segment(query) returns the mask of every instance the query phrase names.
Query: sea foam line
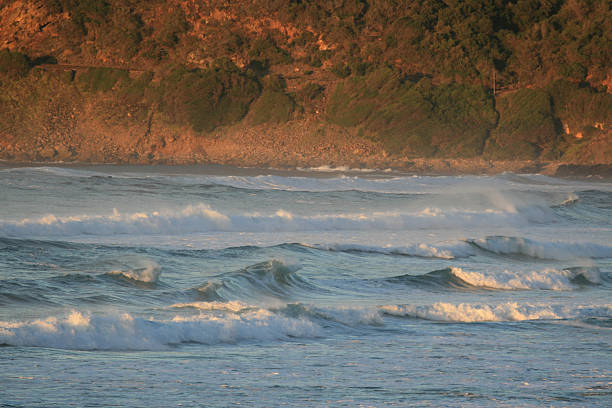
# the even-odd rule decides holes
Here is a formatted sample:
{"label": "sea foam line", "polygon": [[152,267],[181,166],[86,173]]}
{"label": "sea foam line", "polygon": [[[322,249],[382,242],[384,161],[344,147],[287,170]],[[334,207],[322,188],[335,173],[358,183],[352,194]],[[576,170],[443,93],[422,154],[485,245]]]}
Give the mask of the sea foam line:
{"label": "sea foam line", "polygon": [[495,272],[486,274],[481,272],[465,271],[460,268],[453,267],[449,269],[453,275],[470,285],[476,287],[507,290],[529,290],[533,289],[554,290],[572,290],[577,288],[578,286],[575,282],[577,278],[582,277],[587,282],[593,284],[597,284],[601,283],[601,278],[599,270],[595,268],[582,268],[575,270],[558,270],[550,268],[536,271],[516,272],[511,271]]}
{"label": "sea foam line", "polygon": [[404,246],[394,246],[390,245],[380,246],[353,244],[301,244],[307,247],[334,252],[357,252],[390,255],[398,255],[419,257],[449,259],[474,255],[476,251],[467,243],[461,242],[456,244],[436,245],[422,243]]}
{"label": "sea foam line", "polygon": [[543,259],[569,260],[579,258],[607,258],[612,257],[612,246],[595,243],[585,242],[579,242],[555,241],[543,242],[531,239],[516,237],[493,236],[482,239],[472,240],[467,241],[478,247],[497,254],[512,255],[523,255]]}
{"label": "sea foam line", "polygon": [[508,302],[496,305],[462,303],[456,304],[438,302],[431,305],[389,305],[381,306],[380,310],[384,313],[391,316],[416,318],[437,321],[470,323],[477,322],[508,322],[538,320],[582,319],[593,317],[599,317],[612,318],[612,305],[597,306],[582,306],[572,307],[560,305],[520,304],[516,302]]}
{"label": "sea foam line", "polygon": [[535,213],[508,211],[488,209],[483,211],[463,210],[442,210],[438,208],[427,208],[421,211],[404,213],[391,211],[387,212],[298,215],[280,209],[272,214],[251,213],[237,214],[224,214],[204,204],[190,206],[178,211],[163,211],[129,213],[123,214],[114,209],[113,215],[84,215],[64,217],[49,215],[39,218],[0,222],[0,234],[6,236],[60,236],[83,235],[146,234],[159,234],[168,235],[203,232],[278,232],[360,230],[391,230],[453,228],[487,226],[522,225],[534,220],[538,223],[543,217],[540,209],[534,209]]}
{"label": "sea foam line", "polygon": [[127,313],[108,315],[92,315],[85,312],[75,311],[64,317],[53,317],[23,322],[0,322],[0,344],[19,346],[50,347],[54,348],[88,350],[148,350],[163,349],[173,345],[189,342],[208,344],[233,343],[250,340],[264,341],[285,340],[292,338],[314,338],[322,335],[322,330],[318,325],[307,319],[287,317],[264,309],[257,309],[240,314],[229,314],[221,316],[213,314],[204,314],[193,316],[177,316],[166,320],[135,317]]}

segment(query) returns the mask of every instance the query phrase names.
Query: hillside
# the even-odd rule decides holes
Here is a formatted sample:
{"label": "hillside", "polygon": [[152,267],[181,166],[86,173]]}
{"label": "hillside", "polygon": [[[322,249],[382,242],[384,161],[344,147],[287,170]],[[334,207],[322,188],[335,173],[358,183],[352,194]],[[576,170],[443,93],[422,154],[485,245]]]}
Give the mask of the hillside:
{"label": "hillside", "polygon": [[302,166],[327,164],[361,166],[415,166],[450,166],[483,169],[504,163],[503,168],[541,163],[612,164],[612,14],[609,1],[587,0],[442,1],[360,0],[312,1],[80,0],[0,0],[0,159],[19,161],[218,163],[246,165]]}

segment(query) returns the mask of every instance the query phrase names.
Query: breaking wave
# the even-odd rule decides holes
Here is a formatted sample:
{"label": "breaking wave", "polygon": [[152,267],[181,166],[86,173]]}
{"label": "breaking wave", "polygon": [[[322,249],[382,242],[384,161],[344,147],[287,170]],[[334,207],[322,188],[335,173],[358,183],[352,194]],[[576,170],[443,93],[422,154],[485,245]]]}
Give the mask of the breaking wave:
{"label": "breaking wave", "polygon": [[507,322],[537,320],[591,319],[596,318],[603,318],[608,319],[612,317],[612,306],[608,305],[599,307],[583,306],[572,307],[559,305],[520,304],[516,302],[508,302],[496,305],[460,303],[455,304],[439,302],[432,305],[417,306],[413,305],[391,305],[381,306],[380,309],[383,313],[391,316],[416,318],[437,321],[470,323],[475,322]]}
{"label": "breaking wave", "polygon": [[395,284],[400,283],[420,287],[430,287],[476,289],[513,290],[573,290],[584,285],[596,285],[602,283],[602,276],[598,268],[585,268],[579,267],[560,270],[552,269],[547,269],[539,271],[521,272],[513,272],[509,271],[485,273],[468,271],[455,267],[452,267],[434,271],[421,275],[415,275],[407,274],[383,279],[387,282]]}
{"label": "breaking wave", "polygon": [[85,235],[108,236],[117,234],[164,235],[175,235],[208,232],[277,232],[390,230],[483,227],[514,225],[524,225],[531,222],[538,223],[550,221],[554,215],[545,208],[535,206],[517,210],[442,210],[438,208],[429,208],[415,212],[388,212],[306,215],[296,215],[280,209],[273,214],[250,213],[242,214],[224,214],[203,204],[199,204],[175,211],[121,214],[116,209],[112,215],[85,215],[65,217],[50,215],[39,218],[0,222],[0,234],[10,237],[71,236]]}
{"label": "breaking wave", "polygon": [[85,350],[150,350],[163,349],[183,343],[196,343],[205,344],[234,343],[245,341],[261,341],[288,340],[292,338],[314,338],[322,335],[322,328],[310,320],[288,317],[263,309],[257,309],[240,314],[218,315],[177,316],[169,319],[147,319],[133,316],[127,313],[100,316],[78,311],[74,311],[65,317],[54,317],[22,322],[0,322],[0,344],[16,346],[27,346]]}
{"label": "breaking wave", "polygon": [[579,320],[605,328],[612,317],[612,306],[583,306],[549,305],[508,302],[496,305],[463,303],[455,304],[440,302],[429,305],[386,305],[375,308],[360,308],[348,307],[326,308],[300,304],[291,304],[269,309],[255,307],[239,302],[190,302],[170,305],[169,310],[192,309],[199,314],[176,315],[168,318],[143,318],[124,313],[98,315],[75,310],[63,316],[24,321],[0,321],[0,344],[13,346],[42,347],[83,350],[152,350],[165,349],[185,343],[195,343],[209,345],[250,341],[286,341],[295,338],[316,338],[325,336],[325,330],[346,327],[379,327],[385,325],[385,316],[415,318],[435,321],[471,323],[484,322],[509,322],[551,320]]}
{"label": "breaking wave", "polygon": [[479,249],[497,254],[504,255],[516,255],[525,256],[542,259],[567,260],[582,258],[607,258],[612,257],[612,246],[586,242],[567,242],[561,241],[541,242],[525,238],[515,237],[494,236],[483,239],[471,240],[467,241]]}
{"label": "breaking wave", "polygon": [[353,244],[320,244],[312,245],[304,244],[305,246],[333,252],[344,252],[367,253],[393,255],[410,256],[430,258],[451,259],[470,256],[475,254],[474,249],[467,243],[462,242],[454,245],[433,245],[421,243],[408,246],[377,246]]}
{"label": "breaking wave", "polygon": [[153,284],[157,282],[161,274],[161,267],[154,261],[147,259],[135,259],[131,264],[120,270],[114,270],[105,274],[108,276],[115,277],[131,281],[149,284]]}

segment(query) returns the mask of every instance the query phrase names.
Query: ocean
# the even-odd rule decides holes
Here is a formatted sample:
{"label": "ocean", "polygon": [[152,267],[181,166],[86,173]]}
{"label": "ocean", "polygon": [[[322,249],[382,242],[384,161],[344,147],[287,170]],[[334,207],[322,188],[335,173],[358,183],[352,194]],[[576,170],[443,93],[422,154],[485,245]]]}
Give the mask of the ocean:
{"label": "ocean", "polygon": [[509,406],[612,406],[612,182],[595,178],[565,179],[537,175],[455,176],[417,176],[396,171],[319,168],[288,171],[207,166],[59,166],[17,167],[4,164],[0,171],[0,405],[4,407],[224,407],[233,406],[266,407]]}

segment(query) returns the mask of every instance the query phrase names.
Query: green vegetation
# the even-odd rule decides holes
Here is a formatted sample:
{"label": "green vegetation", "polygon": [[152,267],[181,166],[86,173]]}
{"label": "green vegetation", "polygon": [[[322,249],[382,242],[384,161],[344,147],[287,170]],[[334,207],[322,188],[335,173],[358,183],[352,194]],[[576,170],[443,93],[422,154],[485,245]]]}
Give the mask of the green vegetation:
{"label": "green vegetation", "polygon": [[582,84],[566,81],[568,80],[561,80],[553,83],[545,88],[551,96],[556,116],[571,129],[575,132],[586,132],[596,124],[600,124],[604,127],[610,127],[612,120],[611,114],[612,110],[612,94],[597,91],[586,84]]}
{"label": "green vegetation", "polygon": [[77,76],[77,83],[82,90],[88,92],[108,92],[120,81],[127,81],[129,78],[129,74],[126,70],[107,68],[90,68]]}
{"label": "green vegetation", "polygon": [[[610,79],[612,9],[608,0],[496,0],[492,1],[388,0],[291,1],[265,0],[254,2],[213,0],[206,2],[143,0],[26,0],[45,17],[48,26],[34,27],[36,38],[11,43],[14,48],[0,51],[0,81],[7,95],[26,95],[32,105],[43,85],[32,79],[36,75],[60,79],[63,87],[98,106],[104,101],[104,113],[125,105],[127,113],[143,115],[155,112],[155,118],[178,127],[187,126],[201,134],[242,121],[250,124],[281,123],[306,115],[325,113],[319,120],[349,128],[382,143],[389,153],[434,157],[469,157],[481,155],[494,159],[562,158],[601,136],[610,137],[612,102]],[[40,64],[55,63],[79,66],[62,72],[41,74]],[[19,87],[32,86],[28,93]]]}
{"label": "green vegetation", "polygon": [[328,104],[327,117],[330,122],[349,127],[359,127],[380,139],[387,147],[390,152],[426,156],[474,156],[480,154],[489,132],[495,125],[496,116],[491,99],[482,87],[462,84],[450,84],[434,86],[429,78],[422,78],[416,83],[405,80],[397,71],[390,68],[382,68],[363,77],[352,77],[340,84],[332,95]]}
{"label": "green vegetation", "polygon": [[183,66],[179,66],[172,70],[157,89],[157,100],[154,101],[172,123],[188,123],[196,131],[210,131],[219,126],[229,125],[242,119],[246,114],[252,101],[260,94],[260,86],[255,79],[244,74],[229,60],[219,60],[211,69],[202,70],[198,69],[190,70]]}
{"label": "green vegetation", "polygon": [[281,77],[275,76],[270,76],[264,79],[264,86],[261,95],[253,104],[250,122],[255,125],[265,123],[281,123],[289,121],[295,109],[295,103],[293,99],[285,93],[285,84]]}
{"label": "green vegetation", "polygon": [[542,148],[551,147],[556,140],[558,134],[549,94],[542,90],[521,89],[521,90],[498,99],[497,108],[500,113],[500,121],[494,132],[485,152],[488,156],[494,159],[534,159],[538,157]]}
{"label": "green vegetation", "polygon": [[293,61],[292,60],[291,56],[284,50],[277,46],[272,38],[266,37],[268,38],[259,38],[254,41],[249,51],[249,55],[252,59],[261,61],[268,65],[287,64]]}
{"label": "green vegetation", "polygon": [[30,70],[31,67],[29,58],[24,54],[17,52],[13,52],[8,49],[0,50],[0,75],[4,75],[10,78],[18,78],[26,76]]}

